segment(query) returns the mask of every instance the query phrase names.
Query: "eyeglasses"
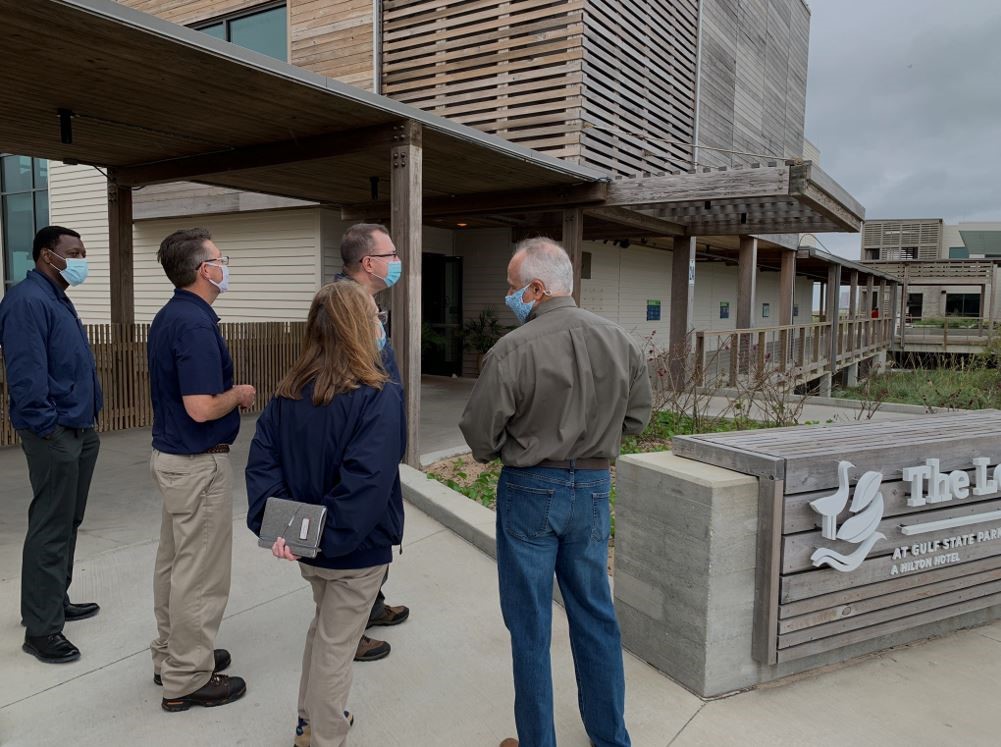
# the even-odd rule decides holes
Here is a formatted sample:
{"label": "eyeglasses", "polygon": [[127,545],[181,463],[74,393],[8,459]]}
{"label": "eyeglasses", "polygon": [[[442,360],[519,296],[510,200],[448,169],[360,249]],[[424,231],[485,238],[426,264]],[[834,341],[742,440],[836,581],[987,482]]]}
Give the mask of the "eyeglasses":
{"label": "eyeglasses", "polygon": [[228,266],[230,262],[230,257],[227,255],[222,255],[219,257],[205,260],[198,265],[209,263],[218,263],[222,266]]}
{"label": "eyeglasses", "polygon": [[368,257],[381,258],[394,257],[398,259],[399,257],[398,252],[394,252],[390,253],[376,254],[364,255]]}
{"label": "eyeglasses", "polygon": [[389,316],[389,311],[379,311],[377,314],[378,321],[384,325],[388,322]]}

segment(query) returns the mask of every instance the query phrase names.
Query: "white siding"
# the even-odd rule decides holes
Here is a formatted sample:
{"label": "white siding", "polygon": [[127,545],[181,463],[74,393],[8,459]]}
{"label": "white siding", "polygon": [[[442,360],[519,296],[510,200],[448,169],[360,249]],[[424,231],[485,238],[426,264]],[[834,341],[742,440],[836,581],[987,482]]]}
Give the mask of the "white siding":
{"label": "white siding", "polygon": [[72,229],[79,233],[86,248],[89,268],[88,280],[83,284],[67,291],[84,323],[105,323],[110,321],[110,276],[106,178],[92,166],[68,166],[56,161],[49,161],[49,176],[50,223]]}
{"label": "white siding", "polygon": [[318,208],[302,209],[144,221],[134,225],[136,321],[149,321],[174,291],[155,257],[160,241],[174,230],[199,226],[211,231],[214,242],[222,253],[231,257],[230,291],[220,296],[213,308],[225,322],[281,320],[304,320],[320,280],[320,217]]}

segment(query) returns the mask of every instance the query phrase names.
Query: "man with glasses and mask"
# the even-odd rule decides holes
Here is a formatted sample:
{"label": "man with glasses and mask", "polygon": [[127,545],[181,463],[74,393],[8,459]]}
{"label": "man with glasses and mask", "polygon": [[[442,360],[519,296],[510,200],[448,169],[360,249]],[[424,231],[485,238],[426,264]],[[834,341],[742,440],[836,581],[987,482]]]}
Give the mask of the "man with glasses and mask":
{"label": "man with glasses and mask", "polygon": [[[335,282],[349,280],[356,282],[373,296],[395,285],[402,273],[402,264],[387,228],[379,224],[356,224],[348,229],[343,236],[340,248],[343,265],[342,272],[335,276]],[[409,608],[405,606],[390,606],[385,603],[385,596],[380,588],[369,618],[368,627],[393,626],[404,622],[409,616]],[[391,650],[390,643],[363,635],[356,650],[355,661],[374,661],[387,657]],[[388,312],[380,310],[380,319],[387,328],[387,341],[383,351],[383,363],[393,382],[402,386],[394,351],[388,340]]]}
{"label": "man with glasses and mask", "polygon": [[229,287],[229,258],[222,255],[206,229],[194,229],[172,232],[160,245],[157,258],[175,288],[173,296],[157,314],[149,331],[148,358],[153,415],[151,472],[163,497],[162,525],[154,578],[154,608],[158,635],[151,644],[155,683],[163,685],[162,709],[173,712],[186,710],[193,705],[218,706],[237,700],[247,691],[244,679],[218,674],[230,665],[230,653],[213,647],[229,596],[232,553],[232,473],[228,453],[240,426],[239,408],[252,406],[256,395],[253,386],[233,384],[233,364],[211,305]]}
{"label": "man with glasses and mask", "polygon": [[100,611],[97,603],[70,603],[68,592],[72,577],[77,532],[83,518],[99,448],[99,439],[93,427],[103,402],[94,359],[82,324],[65,290],[83,282],[87,276],[86,250],[77,231],[52,225],[37,232],[32,251],[35,267],[0,301],[0,344],[8,376],[10,419],[18,434],[27,460],[32,494],[21,568],[21,619],[26,628],[23,650],[45,663],[63,663],[80,659],[80,652],[63,634],[64,623],[90,617]]}

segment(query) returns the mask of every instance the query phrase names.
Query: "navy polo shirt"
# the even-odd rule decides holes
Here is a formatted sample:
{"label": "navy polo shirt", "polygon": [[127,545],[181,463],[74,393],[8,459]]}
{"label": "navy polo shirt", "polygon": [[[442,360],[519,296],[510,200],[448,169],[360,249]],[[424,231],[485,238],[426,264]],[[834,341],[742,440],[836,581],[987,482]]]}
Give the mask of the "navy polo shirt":
{"label": "navy polo shirt", "polygon": [[0,303],[0,347],[3,351],[9,390],[10,419],[15,429],[29,431],[41,437],[48,437],[59,426],[76,429],[92,428],[103,401],[94,359],[85,330],[72,303],[62,288],[44,274],[34,269],[28,272],[24,280],[9,290]]}
{"label": "navy polo shirt", "polygon": [[218,327],[219,319],[209,304],[194,293],[176,288],[173,298],[158,312],[151,325],[148,343],[148,356],[151,396],[154,416],[153,429],[153,448],[164,453],[185,455],[201,453],[219,444],[232,444],[238,434],[240,422],[238,407],[220,419],[203,423],[194,422],[185,409],[182,398],[186,395],[218,395],[233,388],[233,362]]}

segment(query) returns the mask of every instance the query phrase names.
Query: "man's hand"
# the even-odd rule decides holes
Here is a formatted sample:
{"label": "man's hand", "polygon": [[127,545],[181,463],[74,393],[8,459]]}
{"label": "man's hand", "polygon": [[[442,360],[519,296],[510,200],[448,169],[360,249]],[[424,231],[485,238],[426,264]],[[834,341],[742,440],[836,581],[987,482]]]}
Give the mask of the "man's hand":
{"label": "man's hand", "polygon": [[237,396],[240,407],[246,409],[252,407],[254,403],[256,395],[256,391],[254,387],[250,385],[235,385],[233,389]]}
{"label": "man's hand", "polygon": [[290,561],[298,561],[300,557],[295,555],[290,551],[283,537],[278,537],[272,547],[273,554],[276,558],[289,560]]}

